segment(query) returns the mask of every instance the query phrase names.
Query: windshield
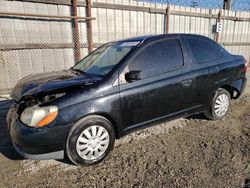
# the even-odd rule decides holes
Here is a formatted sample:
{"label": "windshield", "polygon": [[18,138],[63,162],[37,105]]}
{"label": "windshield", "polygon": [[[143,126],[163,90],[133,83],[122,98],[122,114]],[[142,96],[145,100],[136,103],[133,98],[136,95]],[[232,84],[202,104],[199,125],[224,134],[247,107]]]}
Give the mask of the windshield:
{"label": "windshield", "polygon": [[87,56],[78,63],[71,69],[76,70],[77,70],[83,73],[84,73],[96,76],[100,76],[102,77],[109,73],[121,60],[124,57],[133,49],[139,44],[139,41],[134,41],[132,42],[116,42],[107,44],[99,48],[89,55]]}

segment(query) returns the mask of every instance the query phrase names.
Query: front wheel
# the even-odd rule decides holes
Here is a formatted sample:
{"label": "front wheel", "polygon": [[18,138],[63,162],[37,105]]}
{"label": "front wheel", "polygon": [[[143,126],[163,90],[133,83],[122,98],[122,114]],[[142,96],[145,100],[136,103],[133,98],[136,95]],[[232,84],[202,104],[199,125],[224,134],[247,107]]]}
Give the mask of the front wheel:
{"label": "front wheel", "polygon": [[114,144],[115,138],[114,130],[110,122],[105,117],[93,115],[82,119],[77,122],[72,128],[69,134],[66,145],[66,151],[67,155],[72,162],[77,165],[90,165],[95,164],[103,160],[109,153],[112,149]]}
{"label": "front wheel", "polygon": [[216,92],[214,97],[213,100],[212,100],[208,111],[203,114],[209,119],[214,120],[220,120],[224,118],[227,114],[229,110],[231,97],[229,92],[226,90],[222,88],[219,88]]}

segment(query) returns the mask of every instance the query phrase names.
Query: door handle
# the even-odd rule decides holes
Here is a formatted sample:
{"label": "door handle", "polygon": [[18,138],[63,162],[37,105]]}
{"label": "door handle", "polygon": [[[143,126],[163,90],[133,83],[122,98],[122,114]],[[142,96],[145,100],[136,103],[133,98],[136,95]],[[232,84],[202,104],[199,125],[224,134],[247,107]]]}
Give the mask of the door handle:
{"label": "door handle", "polygon": [[181,82],[182,86],[185,87],[190,87],[192,83],[192,80],[190,79],[186,80],[185,80]]}

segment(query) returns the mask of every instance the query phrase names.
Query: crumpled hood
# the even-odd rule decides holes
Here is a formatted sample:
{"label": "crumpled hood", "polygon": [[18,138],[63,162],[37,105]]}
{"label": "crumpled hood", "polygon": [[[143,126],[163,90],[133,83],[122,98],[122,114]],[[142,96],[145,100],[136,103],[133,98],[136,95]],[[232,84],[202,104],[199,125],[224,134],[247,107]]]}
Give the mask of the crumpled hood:
{"label": "crumpled hood", "polygon": [[96,80],[84,74],[75,74],[74,72],[68,71],[59,71],[61,72],[42,73],[44,74],[31,75],[26,77],[19,81],[12,91],[11,96],[14,100],[18,101],[22,96],[27,95],[37,96],[40,95],[44,95],[48,93],[51,93],[55,91],[62,91],[71,88],[79,86],[89,85],[95,82]]}

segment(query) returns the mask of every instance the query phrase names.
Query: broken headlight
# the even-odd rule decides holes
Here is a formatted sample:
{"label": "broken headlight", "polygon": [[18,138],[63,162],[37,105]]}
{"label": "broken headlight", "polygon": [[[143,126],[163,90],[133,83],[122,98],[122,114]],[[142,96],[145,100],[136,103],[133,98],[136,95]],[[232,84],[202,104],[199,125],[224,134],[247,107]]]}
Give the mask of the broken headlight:
{"label": "broken headlight", "polygon": [[22,122],[28,126],[38,128],[46,126],[54,120],[57,116],[58,112],[58,108],[55,106],[48,106],[44,107],[34,106],[32,107],[27,107],[22,113],[20,119]]}

